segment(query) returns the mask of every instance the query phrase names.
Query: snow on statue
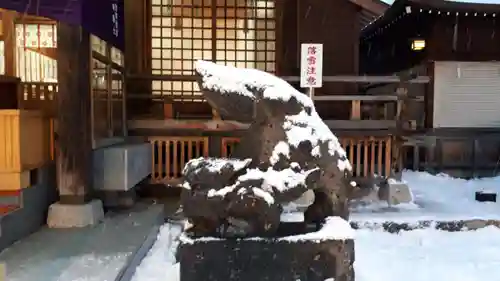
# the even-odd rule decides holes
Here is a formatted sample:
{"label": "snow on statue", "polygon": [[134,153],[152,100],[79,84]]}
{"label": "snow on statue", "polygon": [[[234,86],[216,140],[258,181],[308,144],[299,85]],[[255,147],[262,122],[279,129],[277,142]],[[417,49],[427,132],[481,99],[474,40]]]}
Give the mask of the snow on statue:
{"label": "snow on statue", "polygon": [[255,69],[241,69],[228,66],[223,66],[204,61],[197,61],[196,67],[200,88],[210,105],[218,111],[222,118],[251,123],[250,128],[245,132],[230,159],[201,158],[192,160],[185,165],[183,172],[185,181],[182,198],[183,211],[193,226],[190,231],[197,236],[241,237],[260,236],[275,236],[281,220],[293,220],[321,223],[328,217],[337,216],[348,220],[348,199],[353,188],[350,184],[351,166],[338,140],[318,115],[310,98],[296,90],[286,82],[275,76]]}

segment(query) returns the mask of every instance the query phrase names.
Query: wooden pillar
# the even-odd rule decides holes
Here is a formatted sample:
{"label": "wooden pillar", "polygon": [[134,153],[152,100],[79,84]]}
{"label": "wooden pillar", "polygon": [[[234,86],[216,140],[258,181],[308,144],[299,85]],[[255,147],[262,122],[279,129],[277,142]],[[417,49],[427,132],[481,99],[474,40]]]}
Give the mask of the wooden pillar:
{"label": "wooden pillar", "polygon": [[79,27],[62,23],[59,23],[57,36],[58,44],[58,75],[59,89],[57,98],[58,114],[58,125],[56,147],[57,182],[61,204],[83,204],[89,201],[91,188],[91,169],[92,157],[91,119],[90,66],[91,55],[89,34]]}
{"label": "wooden pillar", "polygon": [[[125,56],[126,74],[151,74],[151,66],[152,62],[151,51],[151,34],[152,30],[151,23],[151,0],[133,0],[124,2],[125,22],[125,44],[127,47],[125,50]],[[127,112],[128,118],[134,118],[138,116],[149,114],[154,104],[151,99],[152,86],[151,79],[126,79],[126,83],[127,92],[134,96],[141,95],[141,98],[130,98],[127,107]],[[167,111],[172,108],[167,105]]]}
{"label": "wooden pillar", "polygon": [[17,76],[16,73],[15,46],[16,44],[15,39],[16,41],[15,23],[14,21],[16,16],[16,12],[8,10],[2,10],[2,21],[4,38],[5,58],[5,74],[9,76]]}

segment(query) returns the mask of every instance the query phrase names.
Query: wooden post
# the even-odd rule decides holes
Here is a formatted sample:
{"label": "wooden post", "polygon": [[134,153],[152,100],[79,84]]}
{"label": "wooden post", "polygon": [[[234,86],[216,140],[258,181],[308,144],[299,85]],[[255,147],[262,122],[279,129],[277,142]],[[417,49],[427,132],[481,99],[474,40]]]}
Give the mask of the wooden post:
{"label": "wooden post", "polygon": [[214,120],[221,120],[221,117],[217,111],[217,109],[216,111],[213,107],[212,110],[213,121]]}
{"label": "wooden post", "polygon": [[4,56],[5,60],[5,74],[9,76],[16,76],[16,64],[15,62],[16,52],[15,48],[16,42],[15,43],[16,37],[15,24],[14,19],[15,21],[16,12],[8,10],[2,10],[2,19],[4,39],[4,44],[5,52]]}
{"label": "wooden post", "polygon": [[361,120],[361,101],[359,100],[353,100],[351,103],[351,120]]}
{"label": "wooden post", "polygon": [[310,88],[309,89],[308,94],[309,92],[309,97],[314,100],[314,88],[312,87]]}
{"label": "wooden post", "polygon": [[392,141],[392,159],[391,176],[399,180],[401,179],[402,175],[402,161],[403,151],[402,149],[404,141],[401,138],[400,133],[401,135],[406,128],[407,130],[408,113],[407,104],[409,99],[408,95],[408,91],[409,81],[415,78],[413,73],[403,73],[399,76],[400,82],[396,91],[398,98],[396,112],[396,126],[397,132]]}
{"label": "wooden post", "polygon": [[85,204],[90,200],[92,151],[91,122],[90,64],[91,58],[90,39],[89,34],[79,27],[59,22],[57,35],[58,45],[58,76],[59,88],[57,100],[58,112],[58,126],[56,144],[57,183],[60,196],[60,204]]}

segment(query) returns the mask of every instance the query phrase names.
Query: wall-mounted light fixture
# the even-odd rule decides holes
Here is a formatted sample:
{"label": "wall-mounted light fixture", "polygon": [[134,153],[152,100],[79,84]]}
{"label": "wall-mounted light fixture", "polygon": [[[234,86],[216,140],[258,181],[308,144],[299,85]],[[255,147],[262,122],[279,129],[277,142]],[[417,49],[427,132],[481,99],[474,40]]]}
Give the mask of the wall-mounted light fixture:
{"label": "wall-mounted light fixture", "polygon": [[414,51],[419,51],[423,50],[426,46],[426,41],[423,39],[413,39],[411,43],[411,49]]}

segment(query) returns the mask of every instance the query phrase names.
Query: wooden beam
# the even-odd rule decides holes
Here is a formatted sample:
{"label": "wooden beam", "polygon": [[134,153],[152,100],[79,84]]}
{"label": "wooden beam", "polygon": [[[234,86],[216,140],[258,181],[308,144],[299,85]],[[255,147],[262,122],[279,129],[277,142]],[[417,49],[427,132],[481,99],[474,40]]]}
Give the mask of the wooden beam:
{"label": "wooden beam", "polygon": [[[323,82],[341,82],[362,83],[400,83],[401,79],[397,76],[345,76],[340,75],[340,76],[323,76]],[[420,76],[416,78],[409,81],[407,83],[426,84],[430,82],[430,76]],[[281,78],[289,82],[299,82],[301,77],[297,76],[286,76]]]}
{"label": "wooden beam", "polygon": [[398,97],[394,95],[379,95],[373,96],[375,95],[323,95],[319,96],[314,96],[313,100],[316,101],[397,101]]}
{"label": "wooden beam", "polygon": [[[141,129],[181,130],[184,129],[198,129],[210,131],[241,130],[246,130],[250,125],[236,121],[216,120],[157,120],[141,119],[139,120],[130,120],[128,123],[129,128],[134,130]],[[336,129],[343,130],[349,129],[356,130],[366,130],[389,129],[396,128],[396,121],[390,120],[323,120],[334,132]]]}
{"label": "wooden beam", "polygon": [[[323,79],[324,82],[339,82],[362,83],[400,83],[401,79],[397,76],[324,76]],[[166,81],[196,81],[197,79],[195,75],[170,75],[148,74],[130,74],[126,76],[129,79],[147,80]],[[408,83],[426,84],[430,82],[430,76],[420,76],[407,82]],[[279,77],[288,82],[300,82],[300,76],[283,76],[285,77]]]}
{"label": "wooden beam", "polygon": [[[398,96],[394,95],[324,95],[316,96],[316,94],[313,98],[314,102],[329,101],[355,101],[378,102],[385,102],[398,101]],[[135,100],[148,100],[162,102],[168,97],[160,95],[151,95],[151,93],[139,93],[127,93],[127,98]],[[424,96],[414,96],[411,100],[418,101],[424,101]],[[203,99],[203,96],[194,97],[188,96],[185,101],[190,101],[194,98],[195,99]],[[183,101],[175,101],[170,101],[170,103]]]}
{"label": "wooden beam", "polygon": [[56,145],[57,184],[60,195],[60,204],[83,204],[90,200],[89,195],[92,182],[90,178],[91,170],[92,139],[91,134],[91,122],[90,63],[91,55],[89,34],[79,27],[59,22],[58,27],[58,76],[59,88],[57,100],[58,114],[58,123]]}
{"label": "wooden beam", "polygon": [[324,123],[333,131],[338,130],[336,129],[343,130],[349,129],[356,130],[367,130],[392,129],[396,128],[396,121],[390,120],[324,120]]}

